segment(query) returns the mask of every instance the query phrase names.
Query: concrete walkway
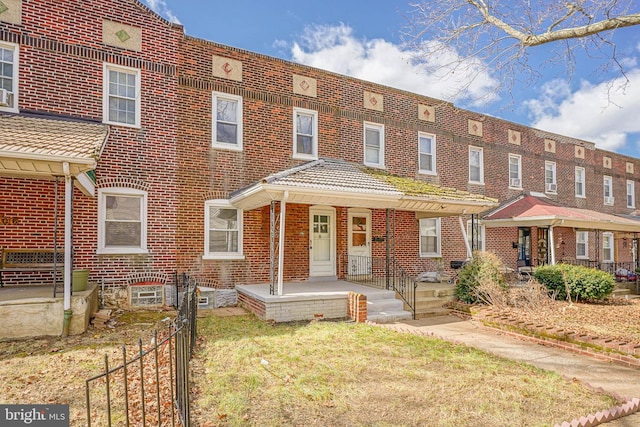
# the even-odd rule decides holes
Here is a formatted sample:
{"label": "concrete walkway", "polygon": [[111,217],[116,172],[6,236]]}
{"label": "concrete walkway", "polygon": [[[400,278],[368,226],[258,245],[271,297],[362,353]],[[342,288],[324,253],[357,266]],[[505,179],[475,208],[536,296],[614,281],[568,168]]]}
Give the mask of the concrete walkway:
{"label": "concrete walkway", "polygon": [[[485,327],[477,321],[460,319],[454,316],[439,316],[424,319],[401,322],[383,326],[398,330],[410,331],[416,329],[446,340],[471,346],[509,359],[526,362],[537,367],[557,372],[567,378],[579,380],[595,388],[599,388],[627,399],[636,397],[640,399],[640,370],[635,369],[550,347],[510,337],[497,330]],[[604,424],[608,427],[640,427],[640,411],[629,416]],[[575,414],[576,419],[588,414]]]}

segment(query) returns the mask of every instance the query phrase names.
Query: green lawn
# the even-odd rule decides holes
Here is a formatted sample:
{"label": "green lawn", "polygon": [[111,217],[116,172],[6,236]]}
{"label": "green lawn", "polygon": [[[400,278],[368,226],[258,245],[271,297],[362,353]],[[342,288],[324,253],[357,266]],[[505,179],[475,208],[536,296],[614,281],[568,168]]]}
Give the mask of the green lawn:
{"label": "green lawn", "polygon": [[248,316],[199,318],[200,344],[193,362],[194,422],[201,426],[314,426],[549,426],[616,405],[615,398],[591,390],[577,382],[568,381],[555,374],[441,340],[396,332],[362,324],[334,322],[319,322],[271,325]]}

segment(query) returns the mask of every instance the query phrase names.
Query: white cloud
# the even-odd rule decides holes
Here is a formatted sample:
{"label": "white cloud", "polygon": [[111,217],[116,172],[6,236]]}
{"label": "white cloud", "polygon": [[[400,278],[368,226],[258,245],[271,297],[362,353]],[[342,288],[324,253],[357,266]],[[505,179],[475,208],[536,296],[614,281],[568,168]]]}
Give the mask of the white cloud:
{"label": "white cloud", "polygon": [[612,151],[620,151],[627,146],[629,138],[640,131],[640,69],[634,69],[627,73],[629,83],[622,77],[612,80],[595,84],[583,80],[577,90],[571,91],[567,83],[555,80],[546,83],[539,98],[526,101],[525,105],[531,114],[533,127],[594,142],[600,148]]}
{"label": "white cloud", "polygon": [[[335,26],[310,26],[306,28],[301,40],[290,47],[292,60],[299,63],[420,94],[459,103],[470,102],[475,106],[497,99],[495,89],[497,82],[478,64],[469,64],[469,73],[442,73],[442,76],[427,73],[424,65],[414,59],[421,53],[410,50],[381,39],[366,40],[356,38],[351,27],[342,24]],[[447,54],[431,59],[430,69],[435,64],[445,66],[451,62],[451,57],[456,56],[454,51],[449,50]],[[480,70],[479,76],[472,80],[470,76]],[[283,43],[278,41],[276,46],[283,47]]]}
{"label": "white cloud", "polygon": [[145,0],[148,6],[154,11],[164,17],[171,22],[178,24],[182,24],[177,17],[169,8],[165,0]]}

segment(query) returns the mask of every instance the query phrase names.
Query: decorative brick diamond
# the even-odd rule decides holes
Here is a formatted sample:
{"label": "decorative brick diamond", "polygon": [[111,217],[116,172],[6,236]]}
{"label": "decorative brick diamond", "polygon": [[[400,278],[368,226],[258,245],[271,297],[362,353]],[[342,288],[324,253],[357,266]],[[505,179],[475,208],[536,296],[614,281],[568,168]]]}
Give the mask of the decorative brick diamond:
{"label": "decorative brick diamond", "polygon": [[514,133],[512,136],[512,140],[515,141],[517,140],[517,135]]}
{"label": "decorative brick diamond", "polygon": [[373,96],[371,97],[370,98],[370,102],[373,106],[377,105],[377,99]]}
{"label": "decorative brick diamond", "polygon": [[227,62],[222,66],[222,70],[227,74],[229,74],[233,71],[233,67]]}
{"label": "decorative brick diamond", "polygon": [[429,110],[427,109],[425,109],[424,114],[426,117],[430,117],[431,114]]}
{"label": "decorative brick diamond", "polygon": [[308,90],[310,86],[309,83],[308,84],[306,80],[302,80],[299,85],[300,87],[303,91],[307,91]]}
{"label": "decorative brick diamond", "polygon": [[551,150],[552,148],[552,144],[550,143],[548,143],[548,149]]}
{"label": "decorative brick diamond", "polygon": [[122,43],[123,41],[123,43],[130,39],[132,37],[123,29],[122,29],[115,33],[115,34]]}
{"label": "decorative brick diamond", "polygon": [[579,149],[578,148],[577,153],[580,157],[582,155],[582,151],[583,150]]}
{"label": "decorative brick diamond", "polygon": [[478,125],[474,123],[472,126],[473,131],[476,132],[478,131]]}

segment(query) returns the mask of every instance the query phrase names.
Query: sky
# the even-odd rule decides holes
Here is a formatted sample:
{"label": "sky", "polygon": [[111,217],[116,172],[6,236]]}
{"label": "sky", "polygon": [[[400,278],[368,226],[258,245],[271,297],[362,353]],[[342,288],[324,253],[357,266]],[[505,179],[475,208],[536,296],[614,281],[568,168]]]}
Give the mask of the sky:
{"label": "sky", "polygon": [[407,29],[410,0],[327,0],[311,2],[288,0],[240,0],[230,1],[208,0],[142,0],[152,9],[170,21],[181,24],[188,35],[393,87],[452,102],[458,107],[544,130],[593,142],[599,148],[640,158],[640,26],[619,30],[615,35],[621,62],[625,65],[626,79],[616,70],[600,70],[600,63],[586,56],[579,57],[575,72],[571,79],[551,66],[536,66],[536,58],[545,56],[557,46],[549,45],[535,48],[530,56],[531,63],[542,74],[534,84],[518,82],[506,93],[494,94],[495,77],[484,71],[464,92],[457,89],[468,84],[465,76],[459,74],[443,79],[427,73],[412,59],[416,53],[403,43],[403,34]]}

